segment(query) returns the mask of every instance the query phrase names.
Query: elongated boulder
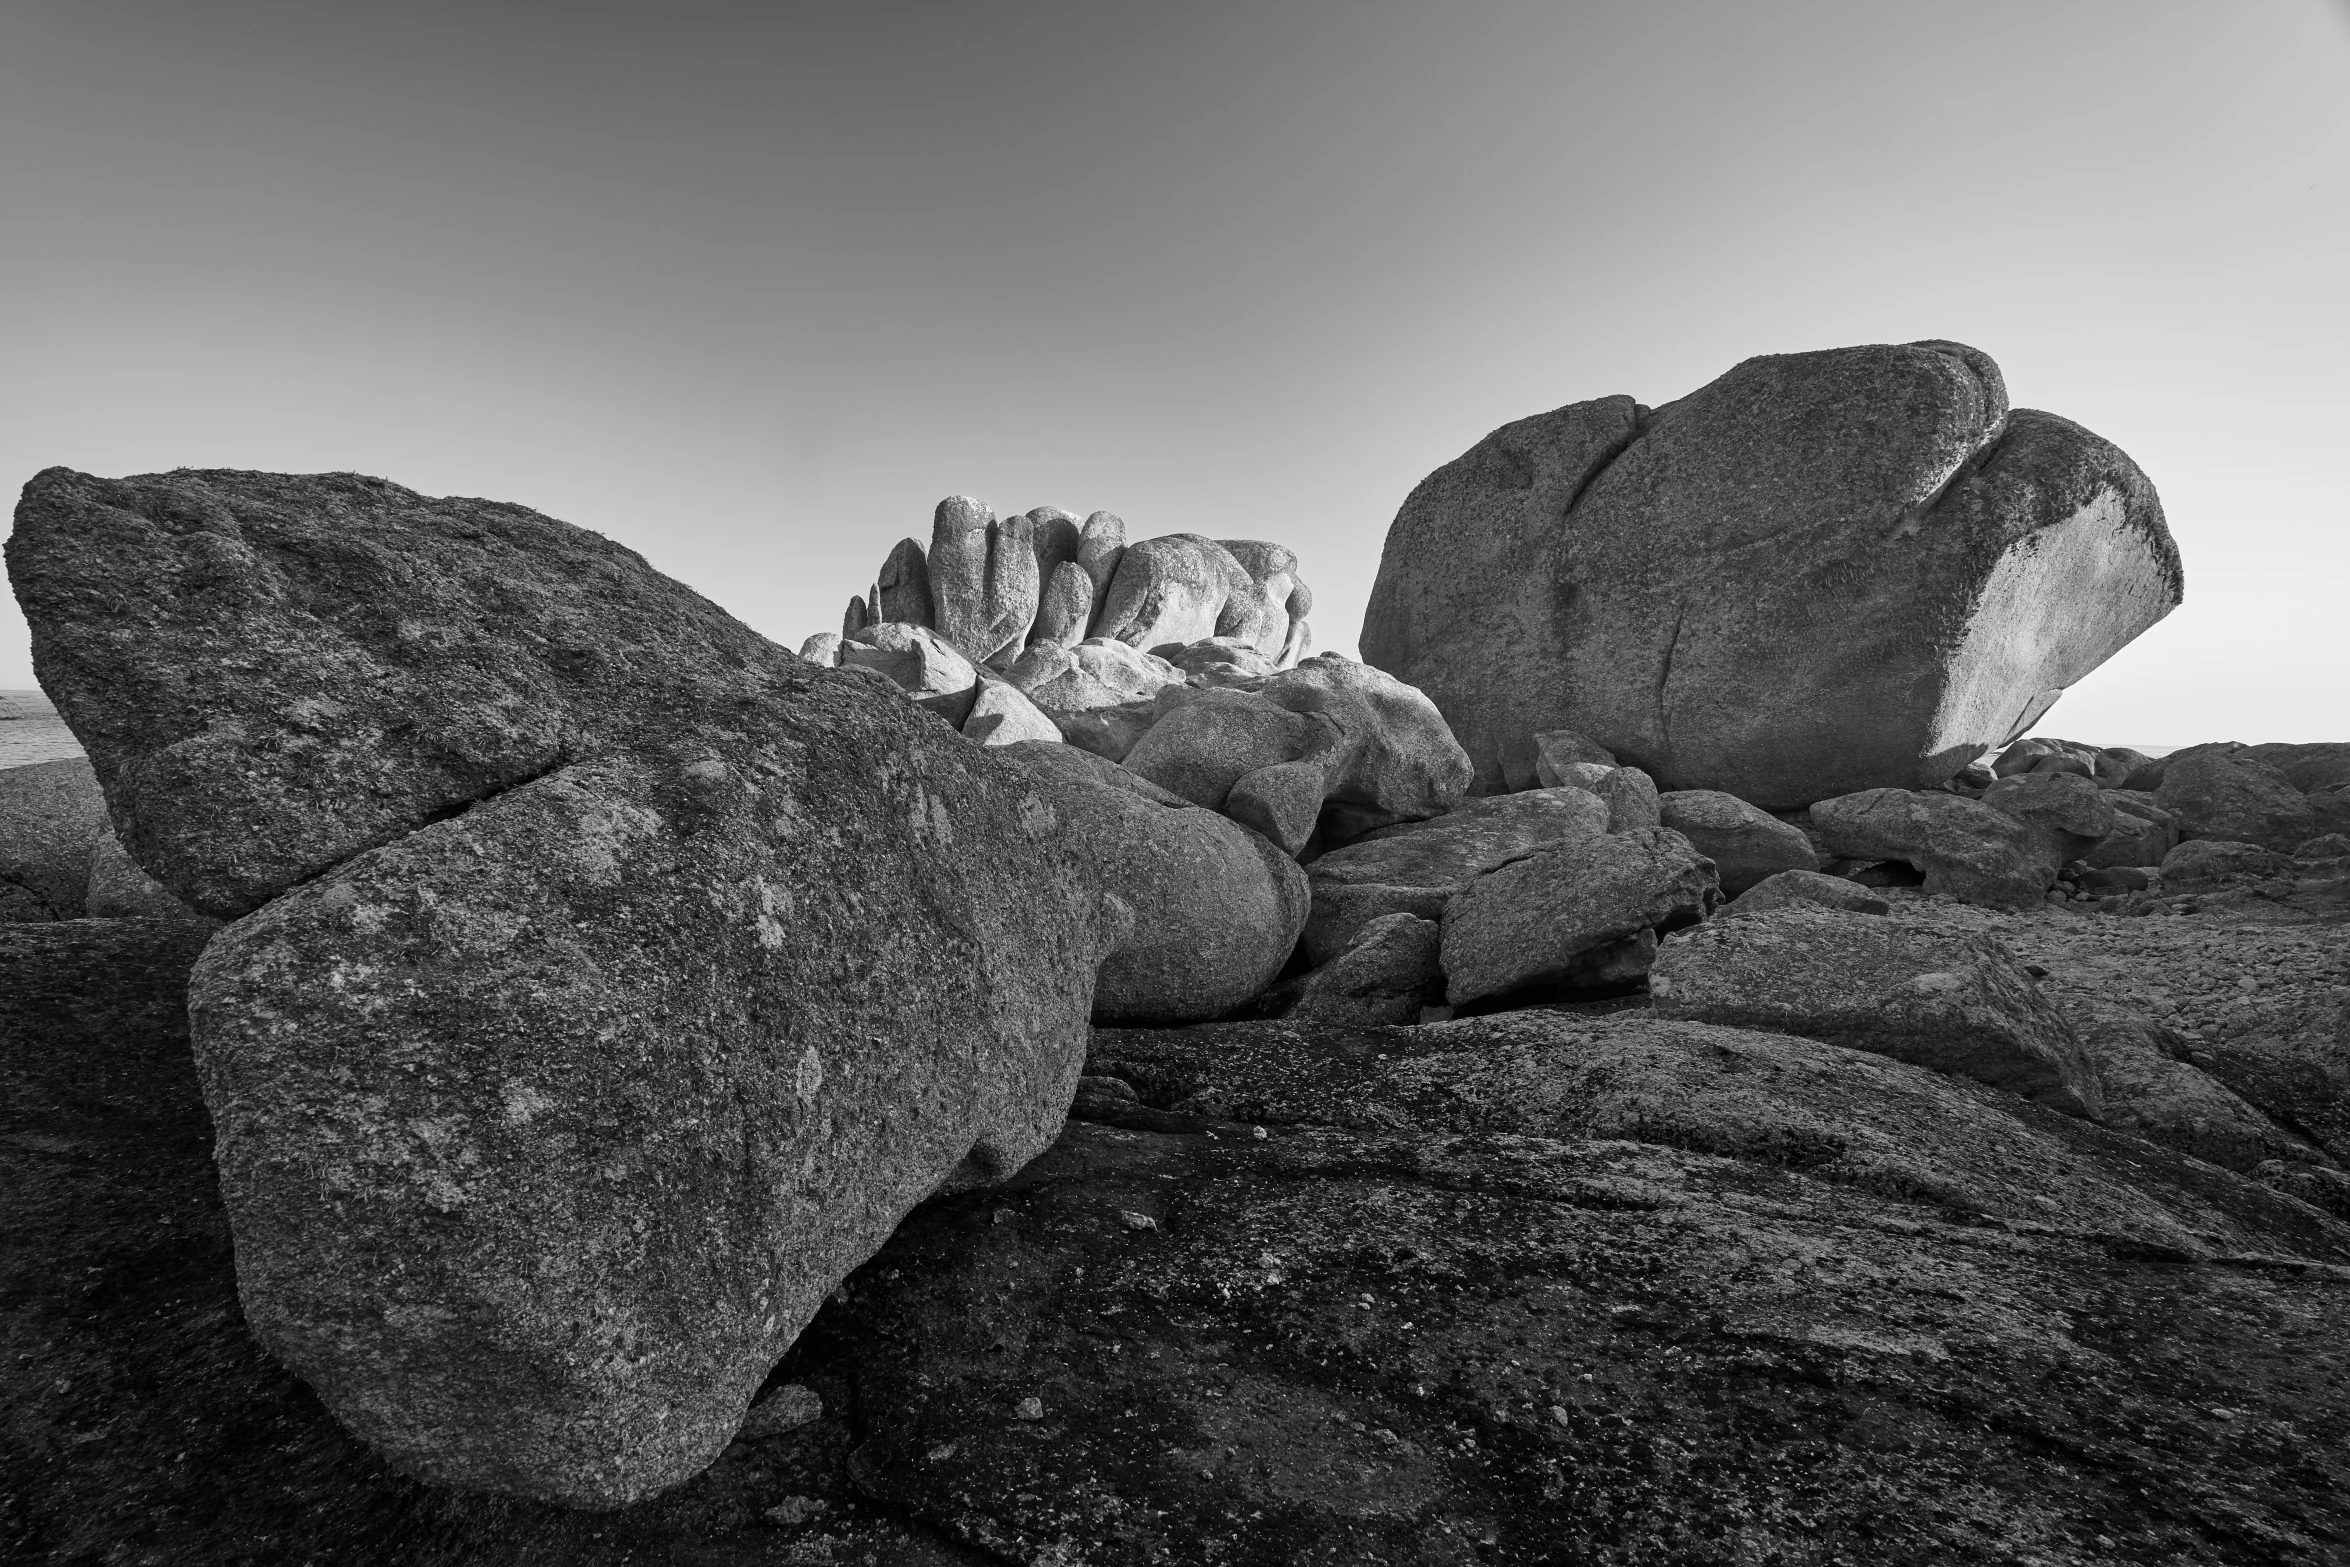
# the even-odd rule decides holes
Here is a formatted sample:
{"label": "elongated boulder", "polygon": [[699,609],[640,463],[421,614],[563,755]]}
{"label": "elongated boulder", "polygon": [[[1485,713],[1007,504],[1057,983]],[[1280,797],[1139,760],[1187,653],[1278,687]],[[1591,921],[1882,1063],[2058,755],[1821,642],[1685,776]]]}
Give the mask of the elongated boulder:
{"label": "elongated boulder", "polygon": [[1981,804],[2014,817],[2036,831],[2050,861],[2058,866],[2086,856],[2120,829],[2122,815],[2090,776],[2048,771],[2035,771],[1998,778],[1980,797]]}
{"label": "elongated boulder", "polygon": [[1929,787],[2022,732],[2070,685],[2179,603],[2182,572],[2151,483],[2119,449],[2056,415],[2009,408],[1997,366],[1973,348],[1931,341],[1756,358],[1653,414],[1621,397],[1578,404],[1503,427],[1417,487],[1392,525],[1360,640],[1364,657],[1431,695],[1475,760],[1480,793],[1503,788],[1503,753],[1536,732],[1571,727],[1652,774],[1666,790],[1719,789],[1774,810],[1874,787]]}
{"label": "elongated boulder", "polygon": [[1572,986],[1630,979],[1645,971],[1657,950],[1657,937],[1701,920],[1721,899],[1713,867],[1680,835],[1663,828],[1644,828],[1552,843],[1479,877],[1446,904],[1442,916],[1442,959],[1449,1003],[1459,1005],[1547,986]]}
{"label": "elongated boulder", "polygon": [[1441,926],[1435,921],[1404,912],[1376,917],[1361,929],[1352,945],[1329,962],[1268,991],[1250,1009],[1251,1015],[1321,1023],[1372,1026],[1415,1023],[1423,1009],[1442,1000]]}
{"label": "elongated boulder", "polygon": [[2224,840],[2252,844],[2285,853],[2315,833],[2315,815],[2307,798],[2274,766],[2251,753],[2250,748],[2224,743],[2190,748],[2163,758],[2163,779],[2154,793],[2156,802],[2173,816],[2183,838]]}
{"label": "elongated boulder", "polygon": [[1042,588],[1032,519],[1023,513],[998,520],[986,504],[965,495],[943,499],[935,510],[927,567],[935,630],[973,663],[991,663],[1016,656],[1024,645],[1038,610]]}
{"label": "elongated boulder", "polygon": [[1303,937],[1307,958],[1319,968],[1352,948],[1372,922],[1397,913],[1437,919],[1450,898],[1482,874],[1559,841],[1593,839],[1608,832],[1607,805],[1587,790],[1559,787],[1465,802],[1459,809],[1431,819],[1382,828],[1317,858],[1308,869],[1313,906]]}
{"label": "elongated boulder", "polygon": [[1183,684],[1184,673],[1164,659],[1110,638],[1089,638],[1068,649],[1042,644],[1033,646],[1007,670],[1007,678],[1020,687],[1044,710],[1058,716],[1149,699],[1165,688]]}
{"label": "elongated boulder", "polygon": [[26,484],[5,558],[31,629],[35,669],[89,753],[128,852],[178,897],[203,912],[231,918],[352,855],[674,715],[706,691],[753,687],[770,679],[781,650],[619,544],[515,505],[429,497],[368,477],[187,470],[111,481],[52,467]]}
{"label": "elongated boulder", "polygon": [[1719,911],[1720,918],[1768,912],[1787,907],[1814,906],[1880,916],[1890,914],[1890,905],[1870,890],[1846,878],[1798,868],[1780,871],[1761,880],[1727,902]]}
{"label": "elongated boulder", "polygon": [[1051,1142],[1080,1070],[1100,945],[1098,877],[1020,780],[909,708],[831,684],[785,703],[745,704],[744,741],[705,732],[668,749],[574,764],[338,867],[221,933],[198,966],[190,1013],[249,1323],[352,1430],[427,1479],[593,1507],[631,1502],[700,1470],[726,1446],[759,1384],[838,1281],[932,1191],[1008,1174]]}
{"label": "elongated boulder", "polygon": [[2093,1120],[2103,1113],[2097,1075],[2074,1030],[2007,950],[1990,937],[1926,932],[1871,915],[1823,908],[1788,908],[1709,924],[1667,942],[1650,973],[1652,1002],[1658,1016],[1794,1034],[1966,1076]]}
{"label": "elongated boulder", "polygon": [[1287,611],[1224,545],[1196,534],[1173,534],[1129,544],[1119,559],[1113,577],[1097,603],[1094,634],[1114,638],[1145,650],[1225,635],[1237,637],[1271,657],[1280,654],[1289,629]]}
{"label": "elongated boulder", "polygon": [[2053,882],[2059,866],[2044,835],[2012,815],[1954,794],[1879,788],[1816,803],[1810,812],[1823,854],[1859,860],[1899,860],[1921,872],[1927,892],[1950,894],[1971,903],[2012,910],[2036,905]]}
{"label": "elongated boulder", "polygon": [[1787,871],[1815,872],[1819,862],[1808,837],[1800,830],[1731,795],[1713,791],[1676,791],[1658,797],[1659,824],[1682,834],[1702,854],[1715,863],[1724,896],[1735,899],[1768,878]]}
{"label": "elongated boulder", "polygon": [[1217,1018],[1267,988],[1286,964],[1306,918],[1309,900],[1305,872],[1257,833],[1159,788],[1107,760],[1068,745],[1025,743],[1009,746],[1004,757],[1021,769],[1098,871],[1104,888],[1132,917],[1101,966],[1094,994],[1095,1021],[1181,1023]]}

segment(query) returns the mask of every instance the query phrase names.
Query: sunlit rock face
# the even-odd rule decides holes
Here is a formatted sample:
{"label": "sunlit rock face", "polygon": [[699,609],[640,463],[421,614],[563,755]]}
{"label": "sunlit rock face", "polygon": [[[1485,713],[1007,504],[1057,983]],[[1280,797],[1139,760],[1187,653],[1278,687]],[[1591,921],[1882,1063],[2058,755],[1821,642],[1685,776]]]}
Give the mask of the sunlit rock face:
{"label": "sunlit rock face", "polygon": [[1360,641],[1364,658],[1429,693],[1475,761],[1480,792],[1503,789],[1503,751],[1547,730],[1575,729],[1674,790],[1717,789],[1774,809],[1873,787],[1930,786],[2029,727],[2059,694],[2181,601],[2182,572],[2152,484],[2120,449],[2054,414],[2010,408],[1996,364],[1965,345],[1929,341],[1753,358],[1684,399],[1651,411],[1622,396],[1577,404],[1505,426],[1416,487],[1391,528]]}

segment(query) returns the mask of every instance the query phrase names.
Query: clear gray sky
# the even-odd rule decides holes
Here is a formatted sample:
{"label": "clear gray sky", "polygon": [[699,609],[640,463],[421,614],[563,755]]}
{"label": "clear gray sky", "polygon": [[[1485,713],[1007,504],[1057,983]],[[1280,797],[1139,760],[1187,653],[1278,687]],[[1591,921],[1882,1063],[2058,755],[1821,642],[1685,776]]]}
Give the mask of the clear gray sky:
{"label": "clear gray sky", "polygon": [[[1613,391],[1661,403],[1755,353],[1943,336],[1991,351],[2019,404],[2055,409],[2120,442],[2155,477],[2188,563],[2188,604],[2068,695],[2043,729],[2113,744],[2350,737],[2350,17],[2336,0],[1824,0],[1506,4],[1267,3],[350,5],[16,0],[0,9],[0,480],[61,463],[108,475],[188,465],[373,472],[423,491],[512,499],[615,536],[780,640],[835,626],[841,606],[943,494],[1122,513],[1132,530],[1275,538],[1301,551],[1323,645],[1351,652],[1387,522],[1415,480],[1509,418]],[[0,688],[31,683],[14,603],[0,610]]]}

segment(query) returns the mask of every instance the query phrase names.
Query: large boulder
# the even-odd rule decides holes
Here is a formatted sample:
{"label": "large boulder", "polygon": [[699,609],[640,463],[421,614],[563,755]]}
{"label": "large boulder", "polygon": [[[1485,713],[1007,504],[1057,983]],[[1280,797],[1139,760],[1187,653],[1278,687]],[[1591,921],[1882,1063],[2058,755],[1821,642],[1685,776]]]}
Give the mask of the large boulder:
{"label": "large boulder", "polygon": [[2017,817],[1955,794],[1887,788],[1817,802],[1809,813],[1823,854],[1864,861],[1901,861],[1921,873],[1928,893],[1948,893],[1968,902],[2001,908],[2024,908],[2041,901],[2060,867],[2045,836]]}
{"label": "large boulder", "polygon": [[1789,907],[1814,906],[1880,916],[1890,914],[1890,904],[1869,889],[1847,878],[1803,869],[1791,869],[1772,874],[1729,901],[1719,910],[1719,917],[1763,913]]}
{"label": "large boulder", "polygon": [[2245,746],[2242,755],[2273,767],[2294,787],[2309,795],[2350,784],[2350,742],[2314,742],[2310,743],[2268,743]]}
{"label": "large boulder", "polygon": [[1999,777],[1980,797],[1981,804],[2014,817],[2036,830],[2048,856],[2059,866],[2085,856],[2118,830],[2123,815],[2089,775],[2048,771],[2037,771]]}
{"label": "large boulder", "polygon": [[1469,763],[1427,698],[1378,670],[1334,655],[1319,655],[1253,689],[1170,687],[1155,699],[1159,717],[1123,757],[1124,765],[1186,799],[1225,812],[1295,854],[1304,847],[1328,806],[1347,809],[1362,828],[1441,814],[1459,801],[1470,779]]}
{"label": "large boulder", "polygon": [[1278,602],[1225,545],[1198,535],[1174,534],[1128,544],[1095,614],[1094,633],[1147,650],[1170,644],[1187,644],[1218,636],[1234,636],[1269,656],[1279,656],[1288,635],[1287,592]]}
{"label": "large boulder", "polygon": [[1683,835],[1701,854],[1714,861],[1725,897],[1736,898],[1770,877],[1790,870],[1816,872],[1819,862],[1807,834],[1734,796],[1716,791],[1695,790],[1666,793],[1659,798],[1659,824]]}
{"label": "large boulder", "polygon": [[936,631],[973,663],[992,663],[1018,657],[1036,617],[1042,586],[1039,580],[1034,520],[1026,514],[997,519],[986,504],[968,496],[955,496],[938,503],[926,565]]}
{"label": "large boulder", "polygon": [[1309,899],[1305,874],[1291,858],[1254,832],[1213,811],[1192,804],[1107,760],[1063,744],[1030,742],[1007,747],[1004,758],[1021,769],[1098,871],[1104,888],[1131,917],[1102,964],[1094,992],[1094,1019],[1106,1023],[1180,1023],[1219,1017],[1270,986],[1287,962],[1305,922]]}
{"label": "large boulder", "polygon": [[1654,1009],[1664,1017],[1797,1034],[1976,1079],[2093,1120],[2103,1113],[2098,1079],[2072,1027],[2010,953],[1988,936],[1933,933],[1869,915],[1818,908],[1793,908],[1709,924],[1666,943],[1650,973]]}
{"label": "large boulder", "polygon": [[2183,1059],[2187,1047],[2169,1029],[2117,1004],[2075,996],[2061,1006],[2097,1073],[2108,1127],[2129,1131],[2228,1169],[2249,1173],[2271,1158],[2330,1163],[2328,1155],[2283,1131],[2265,1115],[2202,1070]]}
{"label": "large boulder", "polygon": [[1659,936],[1703,919],[1721,899],[1713,866],[1678,834],[1663,828],[1645,828],[1556,842],[1484,874],[1447,902],[1442,913],[1442,959],[1449,1003],[1457,1006],[1530,991],[1603,987],[1631,980],[1647,970]]}
{"label": "large boulder", "polygon": [[923,626],[899,622],[881,622],[864,627],[843,640],[837,661],[840,666],[870,669],[888,677],[923,708],[959,730],[971,716],[979,697],[979,669],[940,633]]}
{"label": "large boulder", "polygon": [[1930,787],[2027,729],[2064,689],[2178,604],[2182,571],[2151,483],[2119,449],[2058,416],[2009,407],[1997,366],[1973,348],[1934,342],[1758,357],[1653,414],[1618,396],[1507,424],[1415,489],[1391,528],[1360,639],[1364,658],[1429,693],[1473,757],[1481,793],[1503,788],[1503,752],[1527,735],[1570,727],[1654,775],[1666,790],[1720,789],[1772,810],[1875,787]]}
{"label": "large boulder", "polygon": [[2157,867],[2180,840],[2175,819],[2155,801],[2151,794],[2120,788],[2105,790],[2104,798],[2114,811],[2114,830],[2083,855],[2091,867]]}
{"label": "large boulder", "polygon": [[1307,959],[1317,966],[1330,963],[1354,945],[1362,931],[1381,917],[1401,913],[1436,920],[1451,897],[1483,874],[1558,841],[1592,839],[1608,832],[1607,805],[1586,789],[1560,788],[1478,799],[1433,819],[1381,828],[1315,859],[1308,870],[1313,906],[1303,937]]}
{"label": "large boulder", "polygon": [[0,924],[81,918],[97,842],[108,835],[106,804],[90,761],[70,759],[0,769]]}
{"label": "large boulder", "polygon": [[2230,743],[2192,747],[2165,757],[2161,784],[2154,792],[2157,803],[2175,818],[2182,838],[2235,841],[2287,853],[2316,832],[2316,818],[2307,799],[2276,767],[2250,754],[2248,748]]}
{"label": "large boulder", "polygon": [[248,914],[207,947],[189,1009],[249,1324],[350,1429],[428,1479],[594,1507],[629,1502],[693,1474],[724,1448],[753,1392],[830,1290],[928,1193],[1007,1174],[1049,1142],[1077,1079],[1094,979],[1114,925],[1096,872],[1025,777],[921,714],[874,670],[820,670],[774,646],[606,540],[515,507],[429,499],[365,478],[198,473],[109,482],[52,469],[30,485],[8,553],[45,681],[85,738],[132,858],[207,911]]}
{"label": "large boulder", "polygon": [[1090,638],[1070,648],[1036,644],[1008,669],[1007,678],[1022,688],[1039,707],[1058,719],[1067,715],[1149,699],[1165,688],[1184,684],[1184,672],[1165,659],[1109,638]]}
{"label": "large boulder", "polygon": [[1442,1000],[1441,929],[1437,921],[1401,912],[1376,917],[1360,928],[1350,946],[1328,962],[1267,992],[1249,1009],[1252,1015],[1319,1023],[1370,1026],[1416,1022],[1423,1009]]}

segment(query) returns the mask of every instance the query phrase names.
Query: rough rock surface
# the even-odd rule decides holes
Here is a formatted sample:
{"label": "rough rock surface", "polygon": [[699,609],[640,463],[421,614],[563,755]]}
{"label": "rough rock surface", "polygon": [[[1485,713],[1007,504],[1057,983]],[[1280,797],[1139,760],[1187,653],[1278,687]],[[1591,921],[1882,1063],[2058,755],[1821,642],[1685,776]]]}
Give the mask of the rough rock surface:
{"label": "rough rock surface", "polygon": [[[1629,978],[1645,967],[1657,936],[1702,919],[1720,900],[1712,865],[1678,834],[1657,827],[1552,843],[1481,876],[1444,905],[1442,955],[1448,1002],[1457,1006],[1539,987],[1567,987]],[[1627,970],[1608,949],[1633,942],[1643,949]]]}
{"label": "rough rock surface", "polygon": [[975,664],[1018,656],[1034,621],[1041,592],[1033,521],[1026,514],[997,519],[986,504],[965,495],[941,500],[935,511],[927,564],[934,627],[945,640]]}
{"label": "rough rock surface", "polygon": [[2104,797],[2114,810],[2114,831],[2086,852],[2084,858],[2092,867],[2157,867],[2179,841],[2176,820],[2156,803],[2152,795],[2124,789],[2108,789]]}
{"label": "rough rock surface", "polygon": [[2037,830],[2053,866],[2083,858],[2119,829],[2121,815],[2092,778],[2084,775],[2037,772],[2000,778],[1980,796],[1980,803],[2021,820]]}
{"label": "rough rock surface", "polygon": [[203,919],[135,864],[110,829],[102,829],[92,845],[89,874],[82,902],[82,914],[92,919]]}
{"label": "rough rock surface", "polygon": [[1033,648],[1006,673],[1046,712],[1063,721],[1070,714],[1149,699],[1165,688],[1182,685],[1185,673],[1166,660],[1109,638],[1091,638],[1063,652]]}
{"label": "rough rock surface", "polygon": [[[1971,1083],[1789,1036],[1534,1012],[1417,1029],[1308,1029],[1285,1023],[1097,1034],[1090,1069],[1126,1083],[1006,1188],[928,1203],[844,1286],[769,1381],[817,1395],[817,1419],[731,1446],[719,1464],[660,1498],[602,1515],[447,1491],[402,1476],[340,1430],[240,1326],[203,1118],[166,974],[153,1024],[122,1026],[112,964],[49,982],[88,1023],[11,1011],[19,970],[0,972],[1,1316],[17,1352],[0,1359],[6,1548],[26,1560],[326,1562],[372,1567],[826,1560],[847,1567],[971,1567],[1000,1560],[1549,1563],[1567,1555],[1638,1567],[1817,1559],[2320,1567],[2350,1544],[2332,1499],[2350,1487],[2350,1247],[2338,1223],[2235,1175]],[[2227,915],[2115,920],[2046,909],[2019,917],[1919,900],[1904,911],[2009,931],[2054,968],[2048,985],[2145,983],[2193,1008],[2207,973],[2233,1021],[2302,995],[2302,963],[2339,951],[2334,930],[2236,926]],[[2234,1000],[2247,955],[2283,948],[2292,973],[2246,1005]],[[25,927],[21,937],[86,940],[90,925]]]}
{"label": "rough rock surface", "polygon": [[2022,908],[2039,902],[2059,869],[2045,837],[2014,816],[1954,794],[1878,788],[1816,803],[1809,811],[1823,854],[1865,861],[1900,860],[1922,873],[1927,892],[1948,892],[1967,901],[2000,908]]}
{"label": "rough rock surface", "polygon": [[2277,768],[2248,754],[2248,748],[2225,744],[2193,747],[2165,758],[2161,786],[2154,791],[2157,803],[2175,818],[2182,838],[2236,841],[2287,853],[2318,830],[2308,799]]}
{"label": "rough rock surface", "polygon": [[758,1385],[834,1285],[941,1183],[1003,1176],[1045,1147],[1074,1087],[1103,939],[1098,876],[1019,777],[907,708],[830,682],[789,703],[744,704],[732,743],[683,736],[666,755],[619,755],[569,766],[337,867],[222,932],[200,961],[190,1011],[250,1324],[355,1433],[433,1479],[591,1506],[618,1506],[686,1478],[723,1451]]}
{"label": "rough rock surface", "polygon": [[1721,916],[1758,913],[1796,906],[1821,907],[1875,915],[1890,913],[1889,903],[1849,879],[1800,868],[1774,873],[1733,898],[1719,912]]}
{"label": "rough rock surface", "polygon": [[1188,644],[1216,636],[1234,636],[1269,656],[1278,657],[1288,636],[1288,612],[1222,543],[1197,535],[1175,534],[1128,544],[1096,612],[1094,632],[1148,651],[1167,644]]}
{"label": "rough rock surface", "polygon": [[1404,912],[1373,918],[1358,931],[1351,946],[1330,961],[1266,993],[1250,1010],[1253,1015],[1319,1023],[1369,1026],[1417,1022],[1423,1009],[1443,1000],[1440,923]]}
{"label": "rough rock surface", "polygon": [[1371,921],[1398,912],[1436,919],[1451,896],[1479,876],[1558,840],[1594,838],[1607,832],[1606,806],[1587,790],[1563,788],[1484,798],[1429,820],[1377,829],[1357,841],[1319,856],[1308,869],[1314,905],[1303,937],[1306,956],[1316,967],[1335,960]]}
{"label": "rough rock surface", "polygon": [[887,621],[863,628],[842,642],[839,664],[873,670],[888,677],[920,706],[959,731],[970,717],[979,698],[980,670],[943,636],[927,627]]}
{"label": "rough rock surface", "polygon": [[1034,741],[1060,742],[1061,734],[1058,726],[1015,686],[990,672],[979,674],[970,709],[959,730],[967,738],[990,748]]}
{"label": "rough rock surface", "polygon": [[1714,861],[1724,896],[1736,898],[1767,879],[1786,871],[1816,872],[1819,862],[1808,837],[1799,829],[1729,794],[1701,790],[1670,792],[1659,797],[1659,823],[1688,839],[1699,853]]}
{"label": "rough rock surface", "polygon": [[1108,761],[1067,745],[1026,743],[1008,748],[1005,759],[1021,769],[1098,871],[1104,888],[1131,916],[1103,963],[1093,992],[1096,1021],[1178,1023],[1218,1017],[1263,991],[1279,975],[1297,941],[1309,908],[1306,877],[1295,861],[1249,829],[1172,794]]}
{"label": "rough rock surface", "polygon": [[97,841],[108,834],[106,804],[89,761],[61,760],[0,769],[0,923],[81,918]]}
{"label": "rough rock surface", "polygon": [[1503,787],[1503,751],[1520,737],[1560,727],[1579,730],[1672,790],[1717,788],[1775,810],[1874,787],[1930,787],[2029,728],[2057,695],[2180,602],[2181,568],[2151,483],[2119,449],[2058,416],[2010,407],[1996,365],[1965,345],[1928,341],[1755,358],[1653,414],[1620,397],[1579,404],[1504,427],[1416,488],[1391,527],[1361,638],[1363,657],[1430,694],[1473,756],[1481,793]]}
{"label": "rough rock surface", "polygon": [[2160,865],[2165,887],[2178,888],[2251,879],[2270,879],[2290,876],[2295,871],[2291,856],[2252,843],[2223,839],[2190,839],[2167,853]]}
{"label": "rough rock surface", "polygon": [[1936,937],[1876,916],[1818,908],[1794,908],[1706,925],[1665,944],[1650,975],[1658,1016],[1780,1031],[1845,1045],[2002,1087],[2069,1113],[2099,1118],[2103,1105],[2096,1074],[2071,1026],[2006,950],[1986,939]]}
{"label": "rough rock surface", "polygon": [[668,728],[712,693],[822,677],[618,544],[515,505],[426,497],[371,477],[203,470],[105,480],[53,467],[27,483],[5,554],[31,629],[36,672],[87,748],[127,850],[178,897],[205,913],[234,917],[337,862],[648,727]]}

